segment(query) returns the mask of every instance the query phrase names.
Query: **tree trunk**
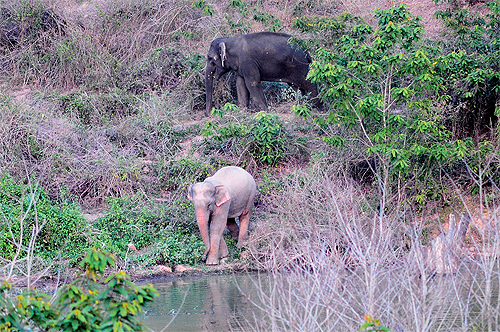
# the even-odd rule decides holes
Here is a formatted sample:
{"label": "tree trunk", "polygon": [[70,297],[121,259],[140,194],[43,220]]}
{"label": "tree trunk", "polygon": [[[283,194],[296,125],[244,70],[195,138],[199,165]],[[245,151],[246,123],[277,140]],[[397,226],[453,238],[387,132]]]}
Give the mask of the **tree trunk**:
{"label": "tree trunk", "polygon": [[469,215],[462,214],[461,219],[457,225],[454,214],[450,214],[449,219],[449,228],[446,234],[442,233],[431,242],[426,251],[426,260],[430,274],[445,274],[456,273],[462,254],[462,248],[470,221]]}

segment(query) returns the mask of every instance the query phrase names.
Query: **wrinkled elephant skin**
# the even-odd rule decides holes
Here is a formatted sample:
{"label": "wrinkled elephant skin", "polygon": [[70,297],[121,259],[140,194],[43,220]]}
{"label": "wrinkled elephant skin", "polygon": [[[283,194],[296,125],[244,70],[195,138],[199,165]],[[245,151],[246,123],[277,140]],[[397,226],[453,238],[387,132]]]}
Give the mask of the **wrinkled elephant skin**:
{"label": "wrinkled elephant skin", "polygon": [[[227,225],[233,237],[238,239],[237,247],[241,247],[247,239],[248,225],[256,192],[256,185],[252,176],[242,168],[234,166],[229,166],[222,168],[210,177],[206,178],[204,182],[199,182],[191,185],[188,190],[188,198],[192,201],[201,235],[206,248],[204,255],[207,254],[206,265],[218,265],[220,259],[228,255],[228,251],[226,243],[223,237],[223,231]],[[237,216],[239,219],[239,227],[236,221]]]}
{"label": "wrinkled elephant skin", "polygon": [[312,98],[317,108],[322,109],[322,105],[318,97],[317,86],[306,79],[310,64],[312,60],[309,54],[300,49],[289,44],[290,35],[271,32],[260,32],[229,38],[217,38],[212,42],[207,55],[207,61],[205,71],[206,97],[206,117],[212,112],[213,100],[213,87],[214,73],[216,81],[224,74],[232,70],[236,73],[236,83],[239,106],[248,108],[251,97],[257,109],[267,111],[267,103],[262,89],[261,81],[279,82],[288,83],[295,91],[299,90],[304,94],[308,94]]}

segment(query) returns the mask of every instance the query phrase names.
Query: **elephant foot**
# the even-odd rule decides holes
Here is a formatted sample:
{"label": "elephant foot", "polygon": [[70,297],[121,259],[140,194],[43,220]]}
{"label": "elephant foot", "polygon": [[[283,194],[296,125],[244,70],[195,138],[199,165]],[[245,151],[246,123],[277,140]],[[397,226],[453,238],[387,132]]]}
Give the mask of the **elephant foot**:
{"label": "elephant foot", "polygon": [[219,265],[219,259],[214,257],[212,257],[208,256],[206,261],[206,265]]}
{"label": "elephant foot", "polygon": [[236,248],[240,248],[243,247],[246,243],[248,241],[239,240],[236,246],[238,247]]}

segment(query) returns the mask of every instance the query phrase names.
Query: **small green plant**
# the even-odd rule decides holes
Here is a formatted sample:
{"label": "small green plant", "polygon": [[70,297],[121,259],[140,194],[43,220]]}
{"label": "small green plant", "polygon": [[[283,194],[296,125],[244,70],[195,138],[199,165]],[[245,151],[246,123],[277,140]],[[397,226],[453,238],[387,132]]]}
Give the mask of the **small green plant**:
{"label": "small green plant", "polygon": [[256,6],[255,8],[254,6],[254,11],[253,18],[255,21],[263,23],[270,31],[279,31],[279,30],[282,26],[281,20],[273,15],[268,13],[259,11]]}
{"label": "small green plant", "polygon": [[[260,11],[257,6],[252,7],[244,1],[240,0],[231,0],[227,7],[228,10],[237,12],[232,15],[230,14],[226,14],[226,21],[233,33],[248,33],[251,26],[251,21],[244,20],[250,18],[256,22],[262,23],[267,28],[271,31],[279,31],[282,26],[281,20],[275,16],[275,15]],[[201,9],[205,15],[213,16],[214,12],[213,7],[207,4],[205,0],[197,0],[193,2],[193,7]],[[242,16],[235,20],[236,13]]]}
{"label": "small green plant", "polygon": [[250,135],[252,142],[253,148],[251,152],[253,156],[265,164],[274,165],[283,159],[285,151],[285,131],[282,124],[279,120],[277,115],[267,113],[262,111],[256,114],[253,122],[250,128]]}
{"label": "small green plant", "polygon": [[200,263],[205,249],[204,244],[197,230],[197,224],[193,217],[190,227],[186,227],[183,225],[166,227],[161,233],[161,238],[155,245],[151,253],[154,260],[159,263],[172,266],[179,264],[184,264],[195,265]]}
{"label": "small green plant", "polygon": [[213,7],[208,4],[207,4],[205,0],[197,0],[192,3],[193,7],[201,9],[204,13],[205,14],[211,16],[215,13]]}
{"label": "small green plant", "polygon": [[221,118],[223,117],[225,113],[230,112],[237,112],[239,109],[240,108],[236,105],[231,103],[227,103],[221,108],[223,109],[217,109],[213,108],[211,112],[212,115]]}
{"label": "small green plant", "polygon": [[158,294],[151,285],[137,286],[131,282],[129,276],[123,271],[112,273],[104,280],[103,275],[104,271],[115,265],[113,256],[100,250],[92,249],[88,253],[80,265],[85,269],[84,275],[67,285],[62,286],[56,297],[56,301],[52,303],[48,295],[41,293],[35,293],[31,290],[18,295],[12,293],[10,284],[6,283],[0,286],[0,331],[62,331],[66,332],[87,331],[117,332],[132,331],[142,331],[143,326],[137,316],[142,310],[145,304],[153,300]]}
{"label": "small green plant", "polygon": [[293,105],[292,107],[292,111],[296,114],[295,115],[304,119],[305,119],[310,116],[310,111],[307,105]]}
{"label": "small green plant", "polygon": [[47,294],[41,293],[35,293],[31,291],[16,295],[12,293],[12,287],[8,282],[4,281],[0,288],[0,308],[2,308],[0,315],[0,331],[30,331],[39,329],[43,331],[50,331],[53,323],[58,317],[58,312],[53,307],[50,302],[50,298]]}
{"label": "small green plant", "polygon": [[293,139],[287,137],[288,133],[286,129],[279,119],[277,115],[263,111],[258,113],[250,118],[246,117],[243,121],[224,123],[223,119],[226,112],[238,110],[236,106],[231,104],[226,104],[222,110],[214,110],[212,114],[217,114],[221,119],[221,121],[212,120],[208,122],[202,132],[207,139],[206,141],[207,145],[211,143],[216,145],[216,147],[222,151],[226,151],[230,148],[237,154],[248,154],[262,163],[269,165],[274,165],[283,160],[287,150],[287,146]]}
{"label": "small green plant", "polygon": [[391,330],[381,325],[379,320],[374,318],[373,319],[371,315],[365,315],[364,318],[365,319],[365,323],[360,327],[360,331],[373,332],[388,332]]}
{"label": "small green plant", "polygon": [[64,331],[87,331],[91,330],[106,331],[119,331],[142,330],[142,324],[137,316],[145,304],[158,295],[156,291],[151,285],[137,286],[131,282],[127,274],[123,271],[113,273],[103,281],[102,274],[106,268],[114,266],[114,259],[112,255],[99,250],[93,249],[87,255],[81,264],[86,271],[85,275],[62,289],[62,293],[57,297],[57,303],[60,307],[61,312],[66,313],[54,325]]}

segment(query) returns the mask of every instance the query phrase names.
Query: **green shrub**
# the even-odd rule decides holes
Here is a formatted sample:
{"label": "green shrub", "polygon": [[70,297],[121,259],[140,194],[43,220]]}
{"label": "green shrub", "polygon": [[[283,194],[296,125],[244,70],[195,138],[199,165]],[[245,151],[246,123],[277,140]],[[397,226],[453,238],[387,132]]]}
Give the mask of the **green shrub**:
{"label": "green shrub", "polygon": [[[127,257],[126,265],[132,262],[145,266],[160,264],[174,265],[179,264],[194,264],[199,263],[204,250],[204,245],[199,233],[192,206],[184,195],[182,197],[163,204],[151,203],[143,204],[141,197],[123,198],[108,198],[109,209],[105,216],[93,223],[92,227],[97,234],[97,241],[102,244],[105,249],[124,259]],[[133,251],[128,247],[132,243],[137,251]]]}
{"label": "green shrub", "polygon": [[152,257],[156,263],[160,263],[172,266],[180,264],[184,264],[195,265],[201,263],[202,256],[205,249],[204,244],[199,234],[197,224],[194,217],[190,226],[188,227],[181,226],[167,227],[161,232],[161,236],[159,240],[155,245],[151,252]]}
{"label": "green shrub", "polygon": [[437,68],[444,81],[442,94],[448,98],[444,99],[450,108],[446,118],[448,125],[458,137],[464,137],[471,136],[477,139],[486,133],[490,133],[490,125],[497,125],[497,118],[500,113],[498,102],[500,98],[500,69],[498,62],[500,55],[500,0],[486,1],[481,10],[473,12],[467,7],[463,8],[454,2],[444,10],[438,11],[435,15],[442,20],[447,29],[446,34],[447,38],[442,41],[442,47],[445,52],[441,51],[437,59],[438,63]]}
{"label": "green shrub", "polygon": [[92,226],[98,233],[98,241],[104,244],[105,250],[115,254],[122,255],[128,251],[128,245],[133,244],[138,250],[154,244],[158,236],[158,234],[167,223],[164,214],[151,205],[142,205],[137,196],[130,199],[126,198],[108,198],[107,200],[109,207],[106,215],[93,223]]}
{"label": "green shrub", "polygon": [[246,115],[238,121],[231,121],[224,114],[237,112],[238,106],[231,104],[227,104],[220,110],[215,108],[212,112],[213,115],[217,115],[219,119],[215,119],[208,122],[202,132],[205,137],[205,145],[209,151],[214,150],[231,155],[236,155],[240,160],[246,157],[252,157],[262,164],[273,166],[282,161],[294,158],[300,159],[302,154],[308,153],[300,148],[306,145],[307,143],[292,135],[282,122],[278,115],[262,111],[252,116]]}
{"label": "green shrub", "polygon": [[88,239],[89,233],[79,207],[76,203],[64,199],[64,194],[60,201],[51,200],[42,189],[34,185],[30,186],[33,181],[26,185],[22,183],[16,183],[9,175],[3,175],[0,179],[0,208],[2,215],[0,222],[1,228],[0,254],[6,259],[14,258],[17,248],[17,243],[22,242],[23,249],[17,259],[27,257],[26,248],[30,248],[30,241],[35,241],[32,245],[34,249],[34,254],[44,259],[51,260],[58,258],[69,259],[72,264],[81,257],[81,253],[89,247]]}
{"label": "green shrub", "polygon": [[6,331],[133,331],[143,331],[142,323],[137,316],[142,310],[145,304],[153,300],[158,294],[151,284],[140,286],[136,286],[125,272],[121,271],[112,274],[105,280],[103,276],[104,270],[115,265],[113,256],[93,248],[86,256],[81,265],[86,269],[86,273],[69,284],[61,287],[58,292],[55,301],[51,301],[50,297],[44,293],[35,293],[33,288],[19,294],[15,294],[7,282],[0,286],[0,331]]}
{"label": "green shrub", "polygon": [[277,115],[264,112],[258,112],[255,116],[250,128],[250,139],[252,143],[251,154],[256,158],[265,164],[274,165],[283,159],[286,147],[285,146],[286,133],[283,125],[280,121]]}

